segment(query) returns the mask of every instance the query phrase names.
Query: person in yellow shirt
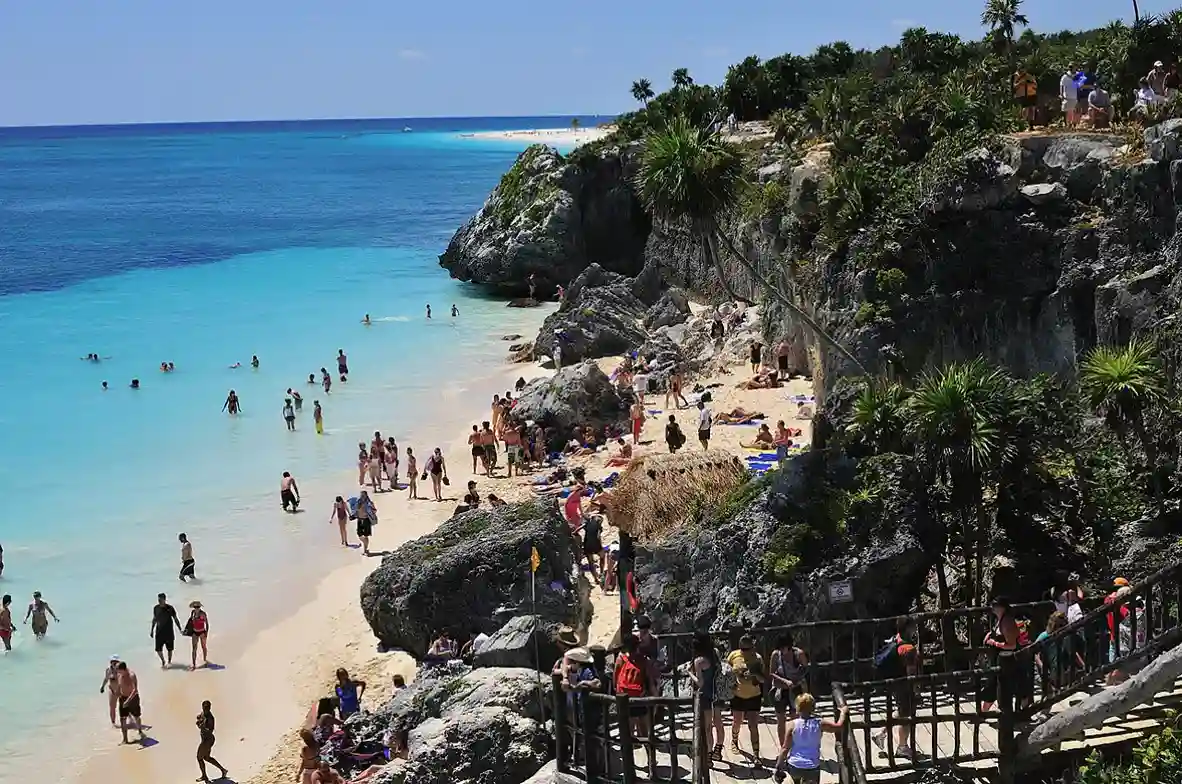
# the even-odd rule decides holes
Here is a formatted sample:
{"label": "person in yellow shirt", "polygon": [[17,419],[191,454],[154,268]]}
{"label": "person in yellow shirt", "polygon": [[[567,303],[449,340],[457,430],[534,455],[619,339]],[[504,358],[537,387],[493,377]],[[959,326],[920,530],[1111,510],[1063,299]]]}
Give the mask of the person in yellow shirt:
{"label": "person in yellow shirt", "polygon": [[1021,108],[1028,125],[1028,129],[1033,129],[1037,110],[1037,80],[1030,74],[1022,69],[1018,69],[1012,79],[1014,100]]}
{"label": "person in yellow shirt", "polygon": [[758,769],[764,767],[759,754],[759,742],[758,727],[760,719],[759,713],[762,703],[763,685],[767,680],[762,656],[754,649],[754,639],[748,635],[743,635],[739,641],[739,648],[728,654],[727,661],[736,680],[731,701],[732,718],[731,739],[731,753],[736,756],[742,754],[739,744],[739,735],[742,724],[747,724],[754,759],[753,766]]}

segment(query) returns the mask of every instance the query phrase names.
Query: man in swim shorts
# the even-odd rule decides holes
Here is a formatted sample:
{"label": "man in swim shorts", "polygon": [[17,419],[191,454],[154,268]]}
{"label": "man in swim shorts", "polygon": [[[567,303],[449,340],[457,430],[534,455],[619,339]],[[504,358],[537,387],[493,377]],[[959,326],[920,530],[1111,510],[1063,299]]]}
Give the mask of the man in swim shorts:
{"label": "man in swim shorts", "polygon": [[124,744],[130,743],[127,733],[127,719],[131,719],[139,734],[141,744],[146,740],[141,721],[141,702],[138,690],[138,678],[128,667],[126,662],[120,661],[117,666],[118,700],[118,709],[122,734],[122,740]]}
{"label": "man in swim shorts", "polygon": [[294,479],[290,473],[285,471],[282,476],[281,485],[281,503],[283,510],[293,513],[297,512],[300,501],[298,488]]}
{"label": "man in swim shorts", "polygon": [[[150,633],[155,642],[155,649],[163,669],[171,665],[175,642],[174,625],[176,630],[182,630],[174,607],[167,603],[165,593],[159,593],[157,605],[153,609],[153,618]],[[167,649],[167,662],[164,654]]]}
{"label": "man in swim shorts", "polygon": [[184,583],[188,579],[195,579],[195,563],[192,545],[187,538],[186,533],[180,533],[177,538],[181,544],[181,567],[179,575],[179,579]]}
{"label": "man in swim shorts", "polygon": [[338,373],[343,376],[348,374],[349,372],[347,361],[347,357],[343,351],[343,349],[339,349],[337,359],[338,369]]}
{"label": "man in swim shorts", "polygon": [[0,601],[0,642],[2,642],[6,651],[11,651],[11,638],[14,630],[12,620],[10,607],[12,600],[11,595],[5,594]]}
{"label": "man in swim shorts", "polygon": [[496,467],[497,457],[496,437],[490,425],[490,421],[483,421],[480,433],[482,447],[484,451],[484,458],[488,476],[492,477],[492,471]]}

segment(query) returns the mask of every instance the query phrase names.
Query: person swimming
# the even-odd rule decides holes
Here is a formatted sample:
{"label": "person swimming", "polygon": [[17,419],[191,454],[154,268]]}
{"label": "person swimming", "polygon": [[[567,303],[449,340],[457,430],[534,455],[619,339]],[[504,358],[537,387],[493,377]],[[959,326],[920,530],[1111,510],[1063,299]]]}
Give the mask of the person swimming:
{"label": "person swimming", "polygon": [[103,391],[107,391],[109,387],[108,386],[108,382],[104,380],[102,383],[102,389]]}
{"label": "person swimming", "polygon": [[241,363],[236,361],[236,362],[228,366],[229,369],[236,369],[241,367]]}
{"label": "person swimming", "polygon": [[315,374],[310,373],[308,379],[306,383],[309,385],[314,385],[317,383],[315,379]]}
{"label": "person swimming", "polygon": [[133,378],[130,383],[130,388],[138,390],[140,387],[140,383],[138,378]]}
{"label": "person swimming", "polygon": [[369,314],[367,313],[363,319],[361,323],[367,326],[371,326],[372,322]]}
{"label": "person swimming", "polygon": [[427,319],[431,319],[432,315],[431,308],[430,304],[426,304],[426,317]]}
{"label": "person swimming", "polygon": [[459,313],[457,306],[453,303],[451,307],[451,315],[453,318],[458,317]]}

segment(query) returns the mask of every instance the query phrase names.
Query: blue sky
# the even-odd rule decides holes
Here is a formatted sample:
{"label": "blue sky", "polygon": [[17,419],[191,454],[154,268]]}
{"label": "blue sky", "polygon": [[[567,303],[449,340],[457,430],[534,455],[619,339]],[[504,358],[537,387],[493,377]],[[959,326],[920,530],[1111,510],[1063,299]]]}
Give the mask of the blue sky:
{"label": "blue sky", "polygon": [[[642,75],[664,88],[673,69],[687,66],[698,81],[719,81],[728,65],[752,53],[767,57],[788,51],[806,53],[821,44],[838,39],[869,48],[896,41],[902,29],[915,24],[975,37],[980,35],[978,0],[804,2],[797,0],[583,0],[543,3],[538,0],[429,0],[423,3],[388,0],[198,0],[0,0],[0,125],[10,125],[348,117],[535,115],[619,112],[630,108],[629,85]],[[1132,14],[1128,0],[1026,0],[1025,11],[1036,29],[1086,28]],[[1182,1],[1140,0],[1142,14],[1165,12]]]}

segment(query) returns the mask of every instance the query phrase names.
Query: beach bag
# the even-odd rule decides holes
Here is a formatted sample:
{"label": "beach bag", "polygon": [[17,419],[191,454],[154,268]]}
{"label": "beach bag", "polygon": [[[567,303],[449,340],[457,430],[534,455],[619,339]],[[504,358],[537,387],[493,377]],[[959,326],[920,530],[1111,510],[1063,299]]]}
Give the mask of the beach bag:
{"label": "beach bag", "polygon": [[615,682],[617,695],[633,697],[640,697],[644,695],[645,689],[645,680],[643,671],[627,654],[621,653],[617,658],[615,665]]}
{"label": "beach bag", "polygon": [[717,703],[729,702],[734,696],[734,692],[737,685],[737,678],[731,665],[726,660],[720,660],[718,672],[715,682],[715,690],[714,701]]}
{"label": "beach bag", "polygon": [[874,667],[879,670],[894,670],[897,664],[899,639],[896,635],[884,641],[882,645],[876,652],[874,656]]}

